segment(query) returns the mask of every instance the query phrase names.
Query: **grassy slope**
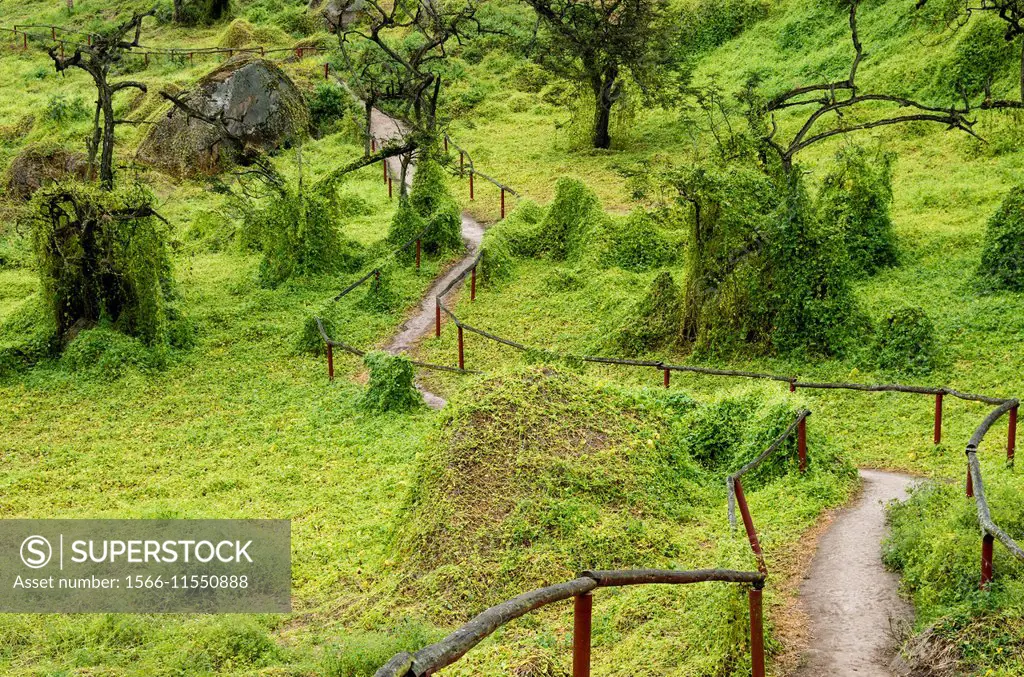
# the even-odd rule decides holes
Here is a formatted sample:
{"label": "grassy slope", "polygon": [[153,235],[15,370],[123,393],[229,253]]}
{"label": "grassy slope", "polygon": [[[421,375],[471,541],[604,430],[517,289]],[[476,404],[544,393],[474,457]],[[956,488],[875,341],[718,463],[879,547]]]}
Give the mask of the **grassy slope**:
{"label": "grassy slope", "polygon": [[[293,355],[287,338],[310,308],[329,296],[333,282],[267,292],[252,285],[253,259],[233,254],[186,254],[177,260],[188,311],[201,320],[200,345],[164,375],[131,375],[113,385],[67,374],[54,364],[0,386],[4,398],[18,403],[0,416],[5,435],[5,516],[105,515],[110,516],[289,516],[294,519],[297,606],[344,609],[372,581],[387,577],[383,542],[411,473],[411,459],[430,425],[431,416],[368,420],[354,413],[351,361],[336,387],[324,387],[322,361]],[[897,300],[919,302],[931,311],[948,346],[949,365],[933,379],[972,389],[1019,393],[1020,358],[1008,348],[1024,331],[1019,297],[972,297],[963,289],[985,218],[1007,186],[1020,178],[1018,154],[980,155],[975,144],[933,130],[914,135],[881,134],[899,153],[895,218],[907,250],[905,265],[862,285],[860,297],[875,315]],[[617,171],[657,152],[671,153],[691,143],[672,114],[641,116],[625,148],[608,153],[573,152],[569,134],[554,127],[565,118],[540,102],[520,112],[510,112],[500,99],[453,129],[453,137],[472,151],[478,167],[543,202],[550,198],[557,176],[571,174],[585,178],[613,211],[628,208],[628,194]],[[207,622],[183,617],[168,624],[140,621],[142,645],[120,646],[108,625],[88,619],[6,618],[4,628],[7,671],[39,672],[80,664],[114,665],[118,671],[150,675],[162,669],[205,664],[226,673],[250,671],[252,664],[224,665]],[[551,272],[542,264],[528,264],[511,285],[461,306],[472,321],[545,347],[573,350],[603,346],[602,337],[617,326],[650,277],[612,271],[586,279],[580,289],[554,293],[542,282]],[[919,398],[807,394],[817,431],[838,434],[858,463],[948,474],[959,468],[961,454],[929,445],[930,403]],[[799,13],[814,14],[793,3],[705,59],[700,72],[723,71],[732,86],[752,64],[785,63],[784,80],[796,81],[830,54],[846,54],[844,37],[827,53],[811,42],[790,53],[780,51],[777,36]],[[7,124],[42,106],[57,88],[89,98],[82,74],[59,81],[50,73],[44,56],[5,56],[1,119]],[[550,627],[540,622],[504,634],[480,654],[506,666],[524,645],[564,642],[565,616]],[[220,205],[197,185],[176,185],[154,176],[167,211],[183,231],[198,210],[216,210]],[[331,640],[300,616],[298,624],[282,627],[285,649],[254,661],[309,667],[308,646]],[[0,271],[0,318],[34,286],[28,271]],[[755,365],[828,378],[848,377],[857,365],[835,361],[811,365],[758,361]],[[973,405],[951,404],[946,437],[958,447],[983,410]],[[5,3],[4,16],[64,23],[45,3]],[[157,44],[213,43],[220,28],[195,31],[167,30]],[[893,19],[899,2],[865,7],[864,36]],[[518,361],[469,337],[469,365]],[[306,162],[327,167],[333,153],[353,150],[330,140],[306,147]],[[473,210],[492,219],[497,213],[497,191],[480,182]],[[381,216],[346,225],[346,231],[367,243],[380,236]],[[199,65],[190,71],[153,68],[152,81],[186,83],[206,71]],[[356,338],[361,346],[377,340],[397,319],[383,316]],[[82,131],[38,124],[29,139],[73,138]],[[454,361],[453,335],[450,331],[426,350],[434,358]],[[616,655],[641,662],[661,652],[630,641]],[[918,72],[931,56],[917,45],[920,56],[893,72],[892,81]],[[710,393],[723,387],[721,380],[678,378],[688,390]],[[498,89],[498,65],[487,61],[476,71],[484,85]],[[657,381],[658,373],[606,372],[618,382]],[[753,494],[755,514],[767,515],[776,496]],[[52,486],[39,482],[40,472],[63,483],[55,501]],[[380,196],[370,171],[359,192]],[[890,31],[883,39],[891,46],[914,44]],[[869,60],[864,67],[865,82],[883,72]],[[103,6],[79,2],[80,12],[97,15]],[[594,308],[607,308],[609,320],[594,322]],[[603,629],[610,645],[621,640],[612,627]],[[124,129],[126,148],[140,133]],[[713,507],[711,524],[722,520],[721,506]],[[854,372],[853,378],[869,380],[883,375]],[[414,298],[417,280],[409,280],[408,299]],[[16,145],[6,144],[1,150],[10,158]],[[125,464],[126,453],[146,462]],[[823,148],[810,164],[835,149]],[[96,655],[75,654],[83,645]],[[316,625],[333,616],[319,613]]]}

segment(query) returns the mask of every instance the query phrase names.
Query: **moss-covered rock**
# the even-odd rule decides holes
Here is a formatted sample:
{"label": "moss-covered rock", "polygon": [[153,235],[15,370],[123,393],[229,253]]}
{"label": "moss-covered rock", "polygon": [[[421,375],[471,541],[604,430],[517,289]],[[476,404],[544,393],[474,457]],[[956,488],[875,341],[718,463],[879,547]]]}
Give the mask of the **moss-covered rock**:
{"label": "moss-covered rock", "polygon": [[4,177],[4,185],[7,197],[19,200],[27,200],[40,188],[60,179],[69,178],[86,179],[88,169],[86,157],[81,153],[71,151],[63,147],[50,144],[34,144],[23,149],[13,160]]}
{"label": "moss-covered rock", "polygon": [[174,109],[158,120],[142,143],[137,154],[139,160],[178,177],[217,173],[228,163],[238,160],[243,146],[251,146],[267,152],[287,144],[305,133],[309,123],[308,109],[302,93],[282,70],[270,61],[249,56],[239,56],[229,61],[202,79],[183,99],[190,105],[207,115],[223,117],[231,134],[241,140],[240,144],[227,140],[209,123],[188,117],[182,112]]}

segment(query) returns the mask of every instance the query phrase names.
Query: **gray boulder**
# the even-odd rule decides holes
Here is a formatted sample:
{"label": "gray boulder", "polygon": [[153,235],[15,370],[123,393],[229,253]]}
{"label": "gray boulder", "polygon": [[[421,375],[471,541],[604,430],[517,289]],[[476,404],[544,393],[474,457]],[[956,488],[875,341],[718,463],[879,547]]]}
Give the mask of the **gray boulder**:
{"label": "gray boulder", "polygon": [[167,113],[151,130],[140,146],[136,156],[140,161],[179,177],[216,174],[229,164],[242,161],[248,150],[272,151],[304,134],[308,126],[308,107],[302,94],[291,80],[278,66],[264,59],[248,56],[240,56],[230,60],[201,80],[196,87],[180,98],[203,115],[222,118],[232,138],[225,137],[213,124],[191,117],[171,106]]}

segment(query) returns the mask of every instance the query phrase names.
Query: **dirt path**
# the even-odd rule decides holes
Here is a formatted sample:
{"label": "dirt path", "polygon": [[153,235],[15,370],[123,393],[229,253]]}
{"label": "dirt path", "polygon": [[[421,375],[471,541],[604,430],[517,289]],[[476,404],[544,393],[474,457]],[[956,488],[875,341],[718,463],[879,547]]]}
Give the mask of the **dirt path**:
{"label": "dirt path", "polygon": [[820,540],[807,577],[800,589],[800,600],[809,620],[809,647],[794,675],[798,677],[845,676],[868,677],[892,677],[888,666],[895,648],[890,625],[912,619],[912,608],[897,595],[898,575],[887,571],[882,564],[880,546],[886,534],[884,504],[893,499],[903,500],[916,479],[906,475],[872,470],[860,470],[864,488],[855,503],[841,510]]}
{"label": "dirt path", "polygon": [[[481,244],[484,232],[484,227],[464,211],[462,215],[461,231],[466,247],[465,256],[438,277],[422,299],[414,314],[407,318],[397,334],[388,341],[384,349],[393,354],[412,351],[420,341],[432,331],[435,320],[435,296],[446,286],[469,267]],[[371,115],[371,133],[378,139],[385,139],[399,138],[404,131],[398,122],[375,109]],[[428,390],[417,381],[417,387],[423,395],[428,406],[438,410],[444,406],[445,400],[438,395]],[[388,162],[389,172],[394,176],[400,176],[400,163],[397,158],[390,158]],[[414,168],[410,166],[407,171],[406,184],[411,185]]]}

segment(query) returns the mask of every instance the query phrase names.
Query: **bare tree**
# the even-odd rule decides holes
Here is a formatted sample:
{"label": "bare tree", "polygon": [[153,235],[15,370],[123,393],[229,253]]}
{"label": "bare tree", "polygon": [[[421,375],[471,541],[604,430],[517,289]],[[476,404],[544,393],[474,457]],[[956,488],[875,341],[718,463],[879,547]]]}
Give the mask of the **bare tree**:
{"label": "bare tree", "polygon": [[129,80],[113,83],[109,81],[111,67],[121,62],[125,53],[138,46],[144,18],[153,15],[152,11],[143,13],[136,13],[128,20],[106,33],[95,36],[89,45],[78,45],[72,55],[66,57],[58,55],[56,46],[50,48],[48,52],[54,63],[56,71],[62,73],[70,68],[78,68],[85,71],[93,78],[97,91],[97,100],[92,133],[88,143],[88,150],[90,174],[95,174],[96,153],[100,153],[99,175],[102,186],[108,190],[113,187],[113,156],[116,125],[129,121],[117,119],[114,114],[113,103],[114,95],[127,89],[136,89],[146,93],[146,84]]}
{"label": "bare tree", "polygon": [[[857,11],[860,0],[851,0],[849,8],[849,22],[854,55],[847,79],[796,87],[765,101],[756,95],[756,81],[749,83],[744,98],[750,107],[751,124],[762,129],[764,142],[777,153],[785,171],[791,171],[795,154],[814,144],[835,136],[878,127],[917,121],[934,122],[975,135],[972,129],[974,121],[968,118],[971,109],[965,104],[963,108],[930,106],[905,97],[881,93],[864,93],[856,85],[857,70],[865,56],[857,26]],[[797,131],[788,141],[779,140],[775,114],[786,109],[811,107],[811,109]],[[846,123],[846,115],[879,103],[896,105],[896,114],[877,114],[875,105],[870,107],[863,122]],[[834,123],[830,126],[819,124],[829,120]]]}

